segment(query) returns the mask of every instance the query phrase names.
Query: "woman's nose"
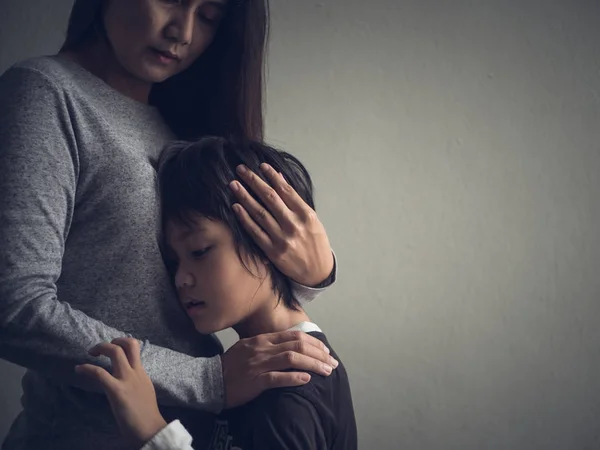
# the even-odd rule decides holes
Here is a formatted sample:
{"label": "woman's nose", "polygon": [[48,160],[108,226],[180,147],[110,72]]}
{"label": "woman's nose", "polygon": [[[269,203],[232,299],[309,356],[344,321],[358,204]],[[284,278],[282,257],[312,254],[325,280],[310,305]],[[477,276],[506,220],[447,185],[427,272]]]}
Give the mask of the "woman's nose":
{"label": "woman's nose", "polygon": [[181,9],[181,11],[174,15],[174,16],[165,30],[165,37],[182,45],[187,45],[191,44],[193,38],[193,34],[196,17],[194,12]]}

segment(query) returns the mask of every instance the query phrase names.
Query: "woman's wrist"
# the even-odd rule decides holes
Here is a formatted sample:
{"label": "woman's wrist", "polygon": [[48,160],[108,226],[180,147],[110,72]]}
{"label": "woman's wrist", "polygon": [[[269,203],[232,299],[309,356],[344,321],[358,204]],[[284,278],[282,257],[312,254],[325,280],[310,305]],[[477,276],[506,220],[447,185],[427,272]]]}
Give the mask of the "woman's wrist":
{"label": "woman's wrist", "polygon": [[313,275],[314,276],[305,280],[294,280],[298,283],[310,288],[316,289],[328,287],[332,284],[335,277],[336,267],[336,263],[335,258],[332,251],[329,254],[330,262],[322,265],[329,268],[328,272],[324,270],[319,273]]}

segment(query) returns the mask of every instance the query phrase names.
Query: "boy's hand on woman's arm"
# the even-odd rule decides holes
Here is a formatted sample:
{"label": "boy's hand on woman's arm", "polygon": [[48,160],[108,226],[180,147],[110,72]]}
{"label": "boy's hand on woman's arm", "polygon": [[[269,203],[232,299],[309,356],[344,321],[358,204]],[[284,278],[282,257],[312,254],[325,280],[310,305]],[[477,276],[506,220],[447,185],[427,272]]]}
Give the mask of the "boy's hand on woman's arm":
{"label": "boy's hand on woman's arm", "polygon": [[[221,357],[224,383],[225,407],[230,408],[242,405],[259,396],[263,392],[273,388],[299,386],[310,382],[310,376],[306,371],[328,376],[338,366],[338,362],[330,356],[329,351],[321,341],[303,332],[297,331],[285,331],[256,336],[238,341]],[[92,348],[89,353],[95,357],[103,355],[111,359],[112,375],[101,367],[89,364],[76,366],[76,372],[96,380],[105,392],[109,401],[116,420],[123,434],[135,445],[139,447],[151,439],[167,425],[159,411],[154,387],[141,362],[139,341],[132,338],[118,338],[109,343],[102,343]]]}
{"label": "boy's hand on woman's arm", "polygon": [[124,436],[138,448],[148,441],[167,425],[159,411],[154,387],[141,362],[139,341],[132,338],[118,338],[109,343],[103,343],[96,346],[89,351],[92,356],[98,356],[102,355],[110,358],[112,365],[112,375],[101,367],[89,364],[82,365],[75,368],[76,372],[87,376],[97,381],[103,388],[110,403],[115,418]]}

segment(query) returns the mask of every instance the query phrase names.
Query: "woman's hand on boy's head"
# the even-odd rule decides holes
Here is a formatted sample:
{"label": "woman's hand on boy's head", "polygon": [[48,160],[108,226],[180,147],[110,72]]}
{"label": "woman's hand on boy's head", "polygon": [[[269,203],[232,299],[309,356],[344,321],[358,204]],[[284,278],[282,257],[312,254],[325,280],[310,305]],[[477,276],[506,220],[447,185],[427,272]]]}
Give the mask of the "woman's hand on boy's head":
{"label": "woman's hand on boy's head", "polygon": [[330,356],[329,351],[321,341],[305,333],[297,331],[286,331],[261,335],[246,339],[242,339],[234,345],[221,357],[222,361],[225,396],[225,407],[230,408],[245,404],[255,398],[266,390],[274,388],[300,386],[310,382],[310,375],[304,372],[283,372],[289,369],[312,372],[327,376],[337,367],[338,363],[334,358]]}
{"label": "woman's hand on boy's head", "polygon": [[267,164],[262,164],[261,169],[270,185],[244,166],[238,166],[238,173],[241,178],[261,200],[267,208],[262,207],[246,190],[239,182],[234,181],[230,185],[240,204],[234,205],[234,210],[243,226],[269,258],[281,272],[295,281],[306,286],[317,286],[329,277],[333,269],[334,261],[326,231],[315,212],[286,181],[284,177]]}
{"label": "woman's hand on boy's head", "polygon": [[160,413],[153,384],[145,371],[141,362],[139,341],[132,338],[118,338],[109,343],[102,343],[92,348],[89,352],[93,357],[102,355],[110,358],[112,366],[112,375],[101,367],[89,364],[82,365],[75,368],[76,372],[93,379],[100,384],[106,394],[117,422],[122,432],[135,446],[140,447],[167,425]]}

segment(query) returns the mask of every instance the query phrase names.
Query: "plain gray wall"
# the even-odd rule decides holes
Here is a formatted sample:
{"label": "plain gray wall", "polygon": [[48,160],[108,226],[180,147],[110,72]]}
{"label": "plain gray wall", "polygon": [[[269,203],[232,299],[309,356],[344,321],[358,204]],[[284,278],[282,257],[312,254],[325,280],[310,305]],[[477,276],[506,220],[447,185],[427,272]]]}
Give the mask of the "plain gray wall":
{"label": "plain gray wall", "polygon": [[[600,1],[587,0],[272,0],[273,21],[268,92],[268,138],[301,158],[312,171],[317,189],[318,210],[340,259],[340,277],[336,286],[307,309],[328,334],[351,376],[362,449],[545,449],[600,449],[600,113]],[[61,42],[71,0],[0,0],[0,71],[23,57],[54,52]],[[18,369],[2,363],[2,433],[18,410]]]}

